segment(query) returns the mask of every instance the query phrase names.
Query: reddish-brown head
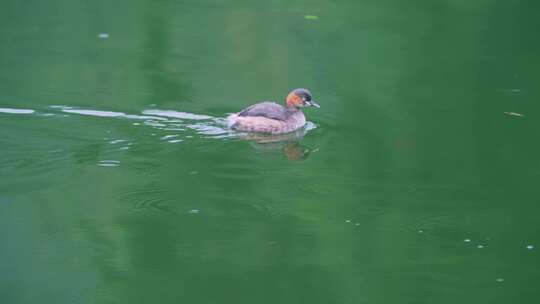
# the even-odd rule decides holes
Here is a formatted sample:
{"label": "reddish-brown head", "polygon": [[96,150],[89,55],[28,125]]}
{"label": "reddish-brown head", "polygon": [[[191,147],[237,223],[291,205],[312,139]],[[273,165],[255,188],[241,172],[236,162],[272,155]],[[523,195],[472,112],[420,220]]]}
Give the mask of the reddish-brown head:
{"label": "reddish-brown head", "polygon": [[310,91],[306,89],[300,88],[294,90],[289,93],[286,99],[286,105],[289,107],[302,108],[300,107],[313,106],[319,108],[320,106],[312,100],[312,96]]}

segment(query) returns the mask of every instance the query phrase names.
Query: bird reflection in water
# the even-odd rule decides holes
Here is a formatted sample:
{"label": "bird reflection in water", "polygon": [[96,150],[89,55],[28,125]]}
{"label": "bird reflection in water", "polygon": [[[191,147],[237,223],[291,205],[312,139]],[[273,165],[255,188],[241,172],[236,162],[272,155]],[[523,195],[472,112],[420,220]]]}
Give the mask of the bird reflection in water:
{"label": "bird reflection in water", "polygon": [[318,149],[312,149],[305,146],[300,143],[303,137],[307,133],[307,129],[304,127],[294,132],[283,134],[244,133],[238,134],[239,138],[250,141],[252,146],[258,151],[265,152],[269,152],[282,151],[287,159],[293,161],[301,161],[307,159],[312,152],[318,151]]}

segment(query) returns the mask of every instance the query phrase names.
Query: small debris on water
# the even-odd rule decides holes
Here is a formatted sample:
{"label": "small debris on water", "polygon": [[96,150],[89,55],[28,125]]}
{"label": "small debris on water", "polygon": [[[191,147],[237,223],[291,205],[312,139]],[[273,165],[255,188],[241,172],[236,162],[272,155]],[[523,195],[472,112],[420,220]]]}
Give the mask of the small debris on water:
{"label": "small debris on water", "polygon": [[529,250],[535,249],[534,248],[534,246],[533,245],[529,245],[525,247]]}
{"label": "small debris on water", "polygon": [[504,279],[502,278],[497,278],[496,281],[499,282],[504,282]]}
{"label": "small debris on water", "polygon": [[97,36],[101,39],[105,39],[109,38],[109,34],[107,33],[101,33]]}
{"label": "small debris on water", "polygon": [[425,231],[422,230],[418,230],[418,233],[421,234]]}
{"label": "small debris on water", "polygon": [[481,249],[485,247],[482,245],[477,245],[477,248]]}
{"label": "small debris on water", "polygon": [[355,223],[355,226],[359,226],[361,224],[359,223]]}
{"label": "small debris on water", "polygon": [[319,16],[313,15],[306,15],[305,14],[304,19],[309,20],[318,20],[319,18]]}
{"label": "small debris on water", "polygon": [[193,209],[188,212],[191,214],[197,214],[201,211],[198,209]]}
{"label": "small debris on water", "polygon": [[471,239],[467,239],[469,238],[465,239],[464,238],[464,242],[471,242]]}
{"label": "small debris on water", "polygon": [[345,222],[350,223],[351,221],[352,220],[349,219],[345,220]]}
{"label": "small debris on water", "polygon": [[515,112],[505,112],[503,113],[510,116],[523,117],[524,117],[524,114],[519,113]]}

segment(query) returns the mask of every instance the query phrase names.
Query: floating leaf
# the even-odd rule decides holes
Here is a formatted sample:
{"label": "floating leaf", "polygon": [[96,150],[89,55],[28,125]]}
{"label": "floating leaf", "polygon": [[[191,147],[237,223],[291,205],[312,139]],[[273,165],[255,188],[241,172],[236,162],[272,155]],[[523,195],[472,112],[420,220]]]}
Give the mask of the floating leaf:
{"label": "floating leaf", "polygon": [[305,15],[304,18],[308,20],[318,20],[319,18],[318,16],[314,15]]}

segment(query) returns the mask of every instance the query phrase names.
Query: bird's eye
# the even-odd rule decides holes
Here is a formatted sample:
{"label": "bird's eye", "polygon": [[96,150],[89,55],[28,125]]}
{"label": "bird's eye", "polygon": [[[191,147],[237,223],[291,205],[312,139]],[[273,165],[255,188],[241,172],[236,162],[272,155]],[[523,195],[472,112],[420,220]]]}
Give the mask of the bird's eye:
{"label": "bird's eye", "polygon": [[304,99],[306,101],[311,101],[311,97],[309,96],[305,96]]}

